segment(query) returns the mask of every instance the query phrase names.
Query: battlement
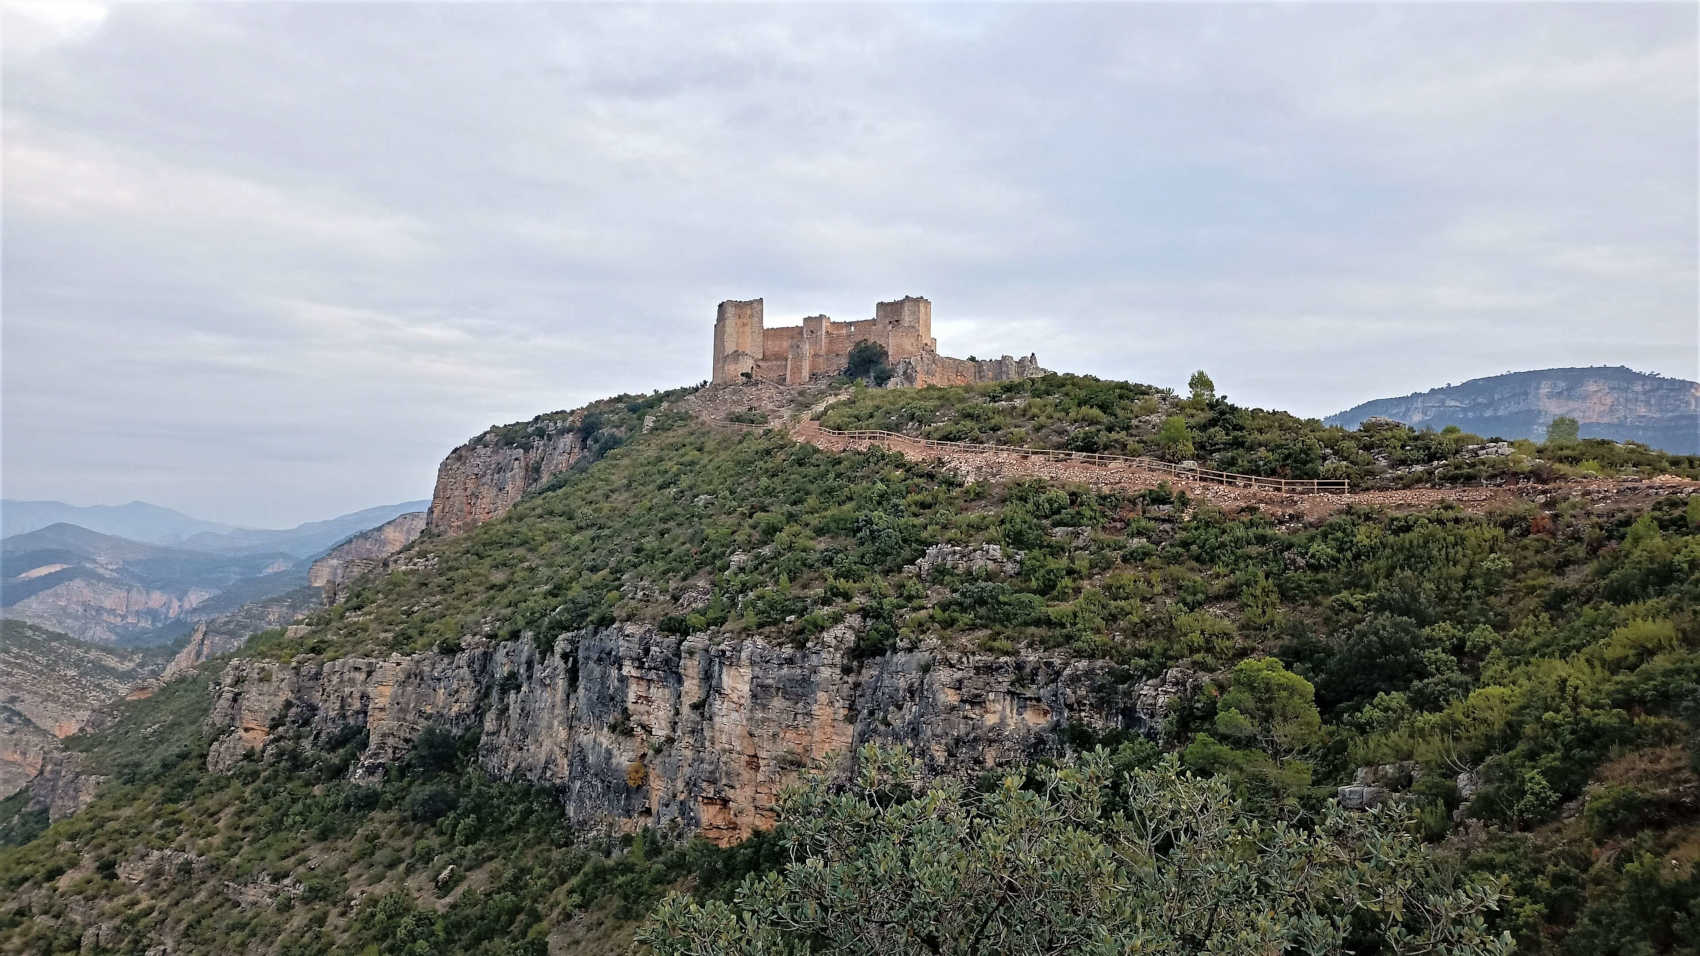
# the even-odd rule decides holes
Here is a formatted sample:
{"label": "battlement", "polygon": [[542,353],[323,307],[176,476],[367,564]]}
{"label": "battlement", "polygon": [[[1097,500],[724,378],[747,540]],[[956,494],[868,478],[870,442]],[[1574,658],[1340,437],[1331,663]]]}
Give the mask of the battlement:
{"label": "battlement", "polygon": [[[839,374],[848,366],[850,349],[863,340],[883,346],[892,365],[907,371],[899,380],[904,384],[956,384],[960,381],[995,380],[1005,366],[940,357],[931,330],[931,302],[923,297],[905,295],[902,299],[875,303],[874,318],[839,323],[824,315],[806,316],[796,326],[765,327],[763,299],[721,301],[715,322],[711,382],[732,383],[746,378],[797,385],[816,377]],[[1029,368],[1037,369],[1036,361],[1030,357],[1017,367],[1024,378]]]}

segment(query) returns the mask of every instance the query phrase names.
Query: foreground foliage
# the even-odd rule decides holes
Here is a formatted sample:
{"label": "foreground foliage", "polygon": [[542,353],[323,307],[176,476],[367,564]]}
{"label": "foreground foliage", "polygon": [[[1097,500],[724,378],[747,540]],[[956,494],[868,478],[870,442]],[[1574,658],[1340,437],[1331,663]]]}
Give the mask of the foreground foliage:
{"label": "foreground foliage", "polygon": [[1511,937],[1488,930],[1484,916],[1500,899],[1493,884],[1458,878],[1388,816],[1329,809],[1309,828],[1261,822],[1219,782],[1182,774],[1174,761],[1120,775],[1104,749],[1057,767],[1006,777],[986,792],[972,792],[955,780],[927,781],[907,752],[864,749],[854,786],[837,791],[818,776],[781,803],[781,832],[791,860],[778,872],[748,878],[731,902],[698,903],[682,895],[669,896],[640,936],[662,956],[718,956],[828,952],[852,954],[1392,953],[1509,954]]}
{"label": "foreground foliage", "polygon": [[707,893],[768,862],[770,845],[761,839],[729,852],[702,842],[648,846],[642,834],[622,840],[573,832],[546,790],[492,780],[471,764],[474,741],[431,729],[380,785],[351,782],[346,773],[366,742],[357,729],[322,747],[285,746],[224,776],[205,772],[206,740],[195,738],[207,701],[205,682],[169,685],[166,706],[137,705],[132,726],[178,722],[168,734],[89,738],[100,750],[127,748],[116,779],[92,805],[19,846],[0,850],[0,952],[145,952],[163,937],[177,953],[271,952],[291,956],[336,952],[400,954],[544,954],[551,940],[603,951],[624,946],[632,924],[669,888],[688,878]]}

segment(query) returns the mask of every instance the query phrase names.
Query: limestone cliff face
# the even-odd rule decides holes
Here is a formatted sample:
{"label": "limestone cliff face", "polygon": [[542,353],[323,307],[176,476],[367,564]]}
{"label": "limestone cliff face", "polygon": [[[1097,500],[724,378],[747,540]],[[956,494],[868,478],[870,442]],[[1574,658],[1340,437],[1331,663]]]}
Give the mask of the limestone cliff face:
{"label": "limestone cliff face", "polygon": [[1489,377],[1401,397],[1374,400],[1324,420],[1328,424],[1354,428],[1369,417],[1386,417],[1416,427],[1442,428],[1450,424],[1487,437],[1544,439],[1547,425],[1557,416],[1573,417],[1580,423],[1582,436],[1637,441],[1677,454],[1700,454],[1700,383],[1648,375],[1620,367],[1548,369]]}
{"label": "limestone cliff face", "polygon": [[162,678],[170,680],[189,672],[206,660],[238,650],[253,635],[262,631],[290,624],[308,612],[321,606],[324,602],[321,590],[311,585],[245,605],[233,612],[198,623],[185,646],[166,665]]}
{"label": "limestone cliff face", "polygon": [[7,607],[7,615],[94,642],[116,644],[133,631],[159,627],[187,614],[218,592],[210,588],[191,588],[175,593],[113,578],[85,575],[58,582]]}
{"label": "limestone cliff face", "polygon": [[0,798],[10,795],[26,785],[38,775],[47,759],[62,749],[58,739],[12,708],[0,705]]}
{"label": "limestone cliff face", "polygon": [[456,535],[505,513],[523,495],[574,464],[585,452],[585,445],[572,416],[543,418],[522,426],[494,428],[452,451],[440,465],[425,526],[435,534]]}
{"label": "limestone cliff face", "polygon": [[88,771],[86,759],[83,754],[61,750],[47,755],[38,774],[28,782],[29,806],[31,810],[46,810],[50,820],[56,821],[76,813],[93,800],[98,789],[109,778]]}
{"label": "limestone cliff face", "polygon": [[406,547],[423,532],[426,522],[426,512],[415,512],[402,515],[384,524],[355,535],[338,545],[312,564],[308,573],[308,584],[323,589],[326,603],[335,603],[343,586],[356,578],[377,568],[384,559]]}
{"label": "limestone cliff face", "polygon": [[223,642],[209,630],[209,622],[200,622],[192,632],[186,644],[168,664],[162,676],[165,680],[169,680],[189,671],[202,662],[234,648],[221,649]]}
{"label": "limestone cliff face", "polygon": [[1011,381],[1050,374],[1050,370],[1040,367],[1034,354],[1021,358],[1005,355],[998,359],[959,359],[926,352],[916,356],[893,363],[894,374],[885,387],[955,386],[985,382]]}
{"label": "limestone cliff face", "polygon": [[847,656],[857,622],[852,618],[807,649],[771,645],[759,639],[717,640],[705,635],[676,638],[636,624],[575,632],[542,653],[530,641],[471,641],[458,653],[295,662],[234,660],[215,684],[211,724],[221,735],[209,754],[209,769],[222,772],[290,730],[320,741],[351,725],[367,728],[369,744],[354,772],[357,779],[379,778],[427,726],[479,731],[481,765],[497,776],[548,785],[560,795],[568,819],[580,825],[653,826],[699,832],[724,845],[770,823],[778,792],[797,772],[830,755],[842,759],[865,741],[904,742],[936,770],[969,773],[1011,764],[1061,747],[1059,731],[1070,724],[1156,733],[1175,699],[1192,691],[1197,678],[1180,670],[1143,684],[1118,681],[1110,664],[1039,657],[990,657],[929,649],[852,662]]}

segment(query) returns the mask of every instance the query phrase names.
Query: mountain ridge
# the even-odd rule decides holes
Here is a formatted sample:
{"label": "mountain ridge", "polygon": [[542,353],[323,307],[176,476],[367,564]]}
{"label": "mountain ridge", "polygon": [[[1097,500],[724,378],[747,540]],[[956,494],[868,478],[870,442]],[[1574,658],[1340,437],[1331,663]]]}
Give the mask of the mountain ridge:
{"label": "mountain ridge", "polygon": [[299,558],[313,556],[353,534],[381,524],[401,514],[425,509],[429,500],[420,499],[374,506],[281,529],[249,528],[210,521],[139,500],[123,505],[77,506],[54,500],[4,499],[0,501],[0,537],[10,538],[62,523],[144,544],[211,552],[281,550]]}
{"label": "mountain ridge", "polygon": [[137,500],[121,505],[79,506],[56,500],[0,499],[0,537],[9,537],[30,532],[57,523],[75,524],[90,530],[152,544],[168,544],[172,538],[205,531],[219,532],[235,530],[233,526],[198,518],[173,509]]}
{"label": "mountain ridge", "polygon": [[[26,620],[77,639],[102,644],[149,643],[156,631],[248,581],[299,569],[304,584],[305,562],[283,553],[222,554],[146,544],[64,523],[0,540],[0,607],[6,617]],[[294,582],[286,577],[277,579],[285,591]]]}
{"label": "mountain ridge", "polygon": [[204,547],[149,544],[62,521],[0,540],[0,605],[5,616],[29,621],[94,643],[147,645],[171,643],[189,635],[196,621],[234,614],[250,603],[262,602],[307,585],[309,564],[355,537],[400,518],[392,512],[422,516],[423,501],[384,506],[305,525],[287,532],[258,532],[246,538],[225,536],[220,548],[205,547],[212,540],[204,535],[194,539]]}
{"label": "mountain ridge", "polygon": [[1510,439],[1542,439],[1547,425],[1558,415],[1577,419],[1582,437],[1638,442],[1674,454],[1700,454],[1700,382],[1635,371],[1625,366],[1551,368],[1503,373],[1407,394],[1370,400],[1324,418],[1323,423],[1353,429],[1372,417],[1388,418],[1417,428],[1457,426],[1468,432]]}

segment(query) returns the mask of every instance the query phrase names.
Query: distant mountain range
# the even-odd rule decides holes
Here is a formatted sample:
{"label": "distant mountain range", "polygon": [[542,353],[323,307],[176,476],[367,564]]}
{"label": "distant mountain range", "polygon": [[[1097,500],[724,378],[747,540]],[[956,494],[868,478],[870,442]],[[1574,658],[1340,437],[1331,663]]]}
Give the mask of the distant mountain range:
{"label": "distant mountain range", "polygon": [[0,503],[0,537],[19,535],[62,522],[76,525],[93,531],[153,544],[174,544],[192,535],[203,533],[226,533],[236,529],[219,523],[195,518],[172,509],[137,501],[122,505],[75,506],[58,501],[42,501],[3,499]]}
{"label": "distant mountain range", "polygon": [[259,553],[279,552],[299,558],[315,556],[351,535],[382,524],[401,514],[425,510],[429,501],[420,500],[380,506],[280,530],[246,529],[199,519],[168,508],[137,501],[125,505],[75,506],[57,501],[31,501],[0,499],[0,534],[12,537],[62,523],[143,543],[202,551]]}
{"label": "distant mountain range", "polygon": [[1566,415],[1580,422],[1580,436],[1639,442],[1673,454],[1700,454],[1700,383],[1643,373],[1619,366],[1536,370],[1485,377],[1409,395],[1372,400],[1324,419],[1325,424],[1354,428],[1370,417],[1385,417],[1416,427],[1444,428],[1450,424],[1486,437],[1543,439],[1553,418]]}
{"label": "distant mountain range", "polygon": [[[405,514],[422,512],[429,502],[419,501],[383,506],[283,530],[236,529],[137,501],[126,506],[81,508],[57,502],[4,502],[6,529],[30,528],[0,540],[0,616],[31,622],[81,640],[106,645],[166,644],[188,635],[195,622],[232,613],[247,605],[306,586],[311,561],[353,536]],[[61,520],[34,528],[31,524],[55,516],[67,516],[146,535],[152,540],[139,540]]]}
{"label": "distant mountain range", "polygon": [[417,500],[370,508],[329,519],[304,523],[288,530],[262,530],[234,529],[221,533],[203,532],[192,535],[178,542],[178,546],[197,550],[252,553],[270,551],[280,551],[303,558],[317,555],[355,534],[382,525],[403,514],[426,511],[430,500]]}
{"label": "distant mountain range", "polygon": [[285,590],[305,583],[306,561],[284,553],[218,553],[160,546],[99,533],[75,525],[60,523],[0,540],[0,607],[6,617],[29,621],[82,640],[105,644],[144,643],[151,632],[189,614],[229,589],[262,579],[269,586],[258,590]]}

